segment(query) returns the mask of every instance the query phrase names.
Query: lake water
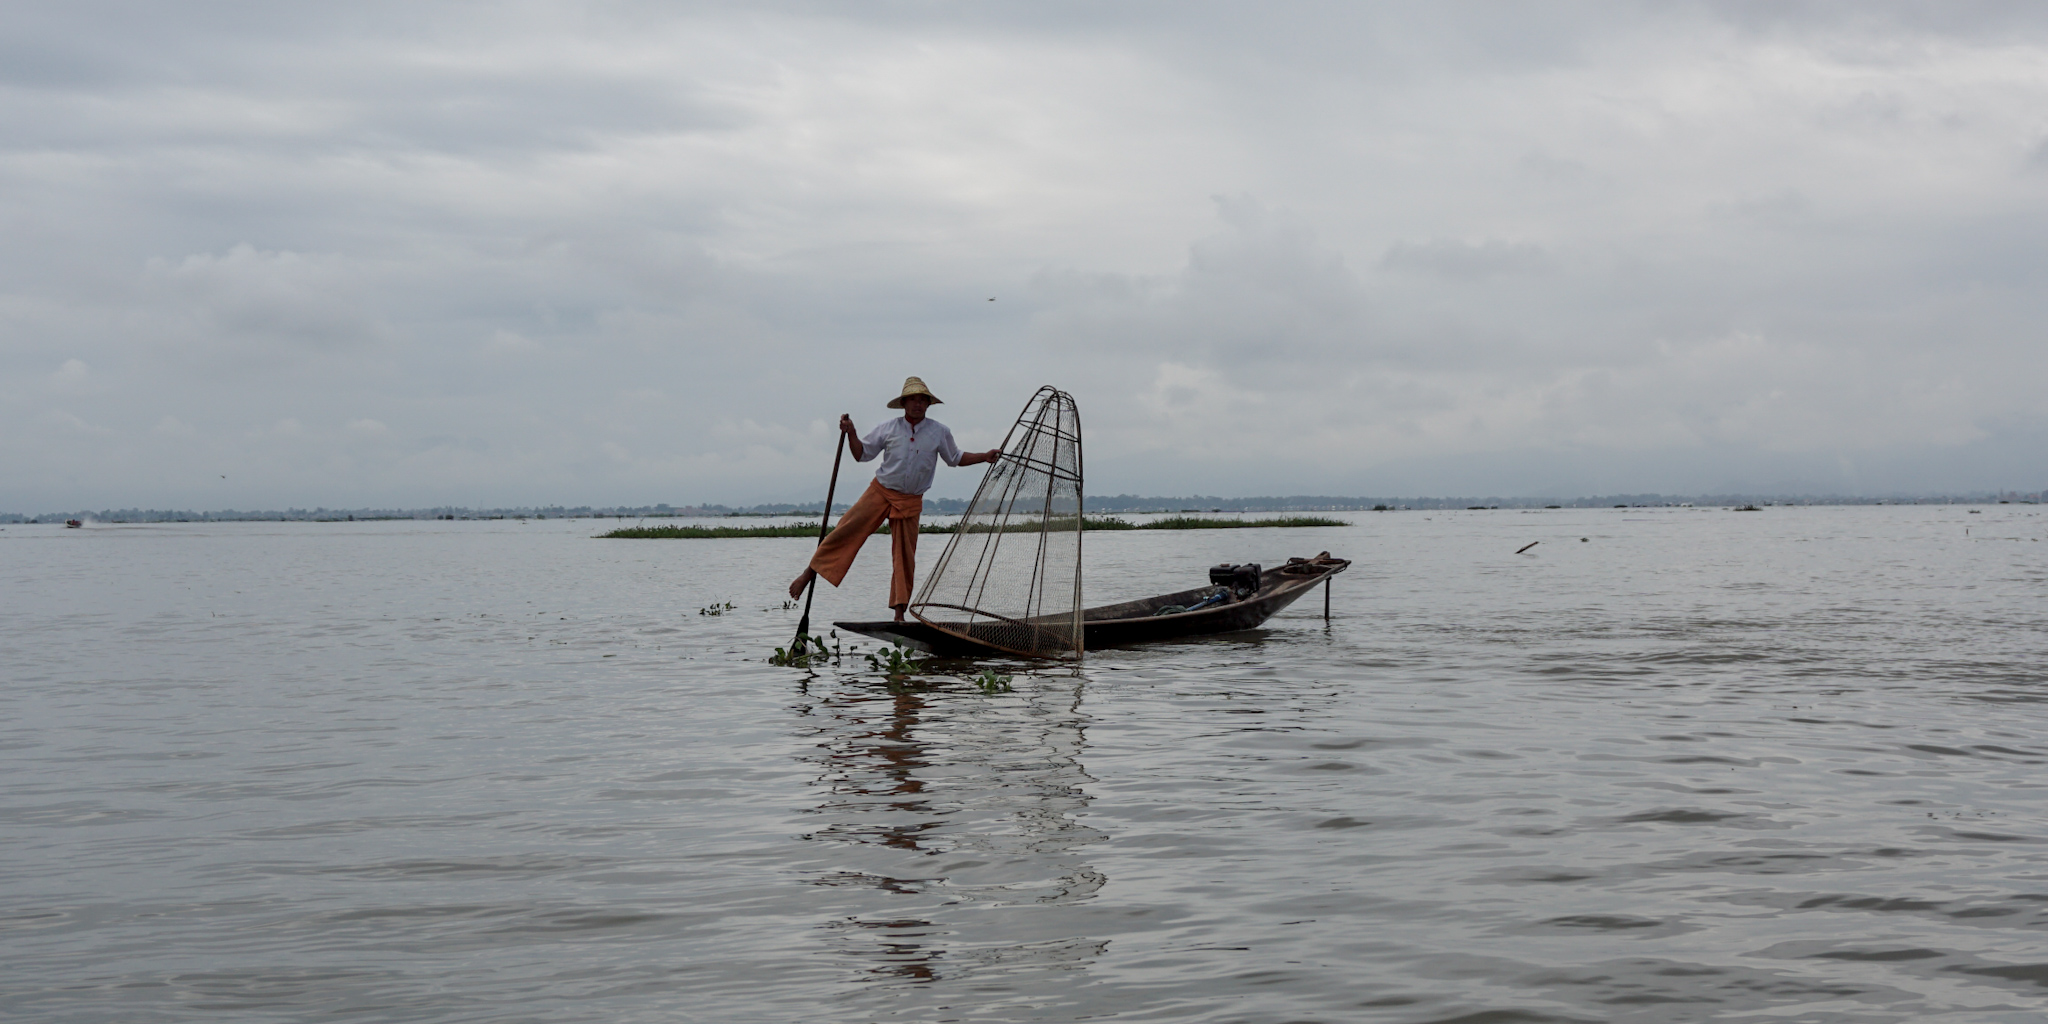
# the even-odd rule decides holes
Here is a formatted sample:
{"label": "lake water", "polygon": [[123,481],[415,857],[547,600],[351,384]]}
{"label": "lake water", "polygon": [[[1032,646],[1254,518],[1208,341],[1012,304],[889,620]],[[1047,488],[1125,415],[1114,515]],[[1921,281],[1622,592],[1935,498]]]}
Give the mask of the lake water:
{"label": "lake water", "polygon": [[[6,526],[0,533],[6,614],[0,621],[0,1016],[35,1021],[1198,1021],[1202,1022],[2041,1021],[2048,1008],[2048,521],[2038,506],[1366,512],[1350,528],[1089,534],[1091,604],[1199,585],[1209,564],[1333,552],[1357,563],[1335,581],[1330,622],[1317,594],[1250,634],[1092,654],[1077,671],[1008,663],[1015,692],[985,696],[965,680],[980,664],[894,688],[857,657],[811,673],[766,664],[797,619],[780,601],[809,541],[598,541],[591,521]],[[884,615],[886,543],[819,600],[815,620]]]}

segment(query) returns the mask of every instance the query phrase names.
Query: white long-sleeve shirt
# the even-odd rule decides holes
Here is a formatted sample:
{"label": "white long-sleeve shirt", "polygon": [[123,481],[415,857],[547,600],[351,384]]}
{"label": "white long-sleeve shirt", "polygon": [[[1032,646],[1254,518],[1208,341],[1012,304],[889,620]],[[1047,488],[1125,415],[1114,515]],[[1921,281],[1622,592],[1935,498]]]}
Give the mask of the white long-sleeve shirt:
{"label": "white long-sleeve shirt", "polygon": [[933,480],[937,460],[943,458],[949,466],[958,466],[962,455],[949,428],[928,416],[913,427],[904,417],[883,421],[862,438],[863,451],[858,461],[867,462],[881,456],[882,464],[874,479],[885,487],[903,493],[920,495],[929,489]]}

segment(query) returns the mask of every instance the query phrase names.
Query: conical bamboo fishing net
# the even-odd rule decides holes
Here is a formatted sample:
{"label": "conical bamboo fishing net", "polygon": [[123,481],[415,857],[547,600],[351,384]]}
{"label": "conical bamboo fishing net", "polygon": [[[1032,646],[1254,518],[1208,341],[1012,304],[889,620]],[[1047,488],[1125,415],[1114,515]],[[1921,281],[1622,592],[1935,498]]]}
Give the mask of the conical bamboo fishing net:
{"label": "conical bamboo fishing net", "polygon": [[1081,611],[1081,553],[1083,510],[1081,434],[1077,406],[1070,395],[1046,385],[1031,398],[1004,441],[1002,458],[988,470],[970,505],[908,610],[919,620],[938,629],[1009,653],[1042,658],[1079,658],[1083,650]]}

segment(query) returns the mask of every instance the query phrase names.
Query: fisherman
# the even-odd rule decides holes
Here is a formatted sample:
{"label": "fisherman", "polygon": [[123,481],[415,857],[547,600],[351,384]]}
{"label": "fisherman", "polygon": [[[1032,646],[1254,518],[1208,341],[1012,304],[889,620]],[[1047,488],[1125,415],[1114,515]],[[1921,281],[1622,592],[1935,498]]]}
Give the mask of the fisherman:
{"label": "fisherman", "polygon": [[925,416],[929,406],[942,403],[917,376],[907,377],[900,396],[886,404],[905,413],[901,418],[884,421],[862,438],[849,415],[842,415],[838,425],[857,461],[866,462],[880,456],[883,462],[870,485],[818,546],[806,569],[789,585],[790,596],[797,599],[820,574],[835,587],[839,586],[860,548],[886,518],[890,524],[893,567],[889,602],[898,623],[904,621],[914,578],[915,549],[923,494],[931,486],[938,458],[957,468],[998,461],[1002,450],[962,454],[948,427]]}

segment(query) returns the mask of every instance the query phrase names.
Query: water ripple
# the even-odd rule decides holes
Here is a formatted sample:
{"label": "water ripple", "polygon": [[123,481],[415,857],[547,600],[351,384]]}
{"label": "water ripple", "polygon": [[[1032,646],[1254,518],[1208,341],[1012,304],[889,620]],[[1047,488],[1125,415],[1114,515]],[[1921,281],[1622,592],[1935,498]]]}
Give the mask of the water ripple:
{"label": "water ripple", "polygon": [[[906,682],[876,678],[857,657],[807,675],[761,662],[795,622],[774,591],[804,550],[799,541],[597,543],[576,523],[189,524],[121,535],[11,527],[2,535],[18,611],[0,624],[0,760],[11,784],[0,798],[0,1014],[51,1021],[1183,1020],[1200,1022],[2035,1021],[2048,1011],[2048,817],[2034,769],[2048,759],[2048,559],[2036,546],[1965,542],[1946,508],[1860,508],[1717,515],[1708,510],[1363,516],[1346,530],[1090,537],[1091,599],[1142,597],[1217,563],[1334,550],[1361,560],[1334,588],[1333,620],[1302,607],[1244,634],[1091,655],[1079,672],[1000,662],[1016,692],[981,694],[964,663]],[[820,596],[813,622],[866,614],[886,580],[879,560]]]}

